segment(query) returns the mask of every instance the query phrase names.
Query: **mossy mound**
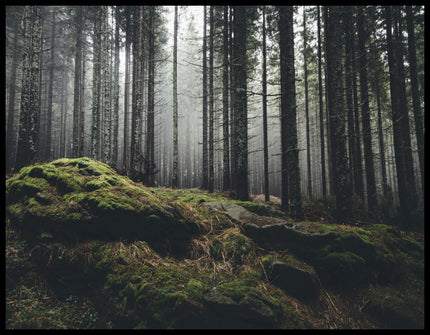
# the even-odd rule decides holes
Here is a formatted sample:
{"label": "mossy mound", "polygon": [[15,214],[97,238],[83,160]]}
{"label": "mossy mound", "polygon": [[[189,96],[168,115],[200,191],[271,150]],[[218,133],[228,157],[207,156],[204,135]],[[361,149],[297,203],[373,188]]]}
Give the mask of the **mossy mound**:
{"label": "mossy mound", "polygon": [[[424,251],[422,234],[407,233],[386,225],[345,226],[316,222],[292,222],[276,207],[261,203],[232,200],[219,193],[210,194],[196,189],[188,190],[146,187],[118,174],[105,164],[85,158],[60,160],[24,168],[6,182],[6,328],[13,328],[343,328],[422,328],[424,324]],[[217,210],[240,206],[239,216]]]}
{"label": "mossy mound", "polygon": [[[158,243],[168,250],[172,246],[170,242],[178,240],[181,242],[200,230],[199,224],[183,217],[177,208],[164,204],[149,188],[133,182],[127,177],[118,174],[106,164],[86,158],[77,159],[59,159],[50,163],[22,168],[17,175],[6,181],[6,210],[12,224],[29,236],[39,236],[44,233],[57,238],[69,240],[74,239],[85,240],[97,238],[114,239],[145,239]],[[180,246],[176,243],[174,247]]]}

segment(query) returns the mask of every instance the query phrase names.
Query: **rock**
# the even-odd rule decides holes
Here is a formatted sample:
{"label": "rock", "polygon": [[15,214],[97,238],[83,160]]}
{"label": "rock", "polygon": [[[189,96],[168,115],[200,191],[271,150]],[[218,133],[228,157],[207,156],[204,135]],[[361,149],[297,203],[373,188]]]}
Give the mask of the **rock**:
{"label": "rock", "polygon": [[206,308],[207,320],[206,324],[207,328],[216,328],[229,329],[227,328],[239,329],[243,328],[250,329],[272,329],[276,327],[277,320],[275,315],[270,307],[270,301],[264,294],[257,290],[254,290],[246,293],[236,302],[231,298],[226,296],[215,286],[209,293],[203,296],[204,303]]}
{"label": "rock", "polygon": [[317,302],[320,295],[320,286],[318,277],[313,272],[307,271],[279,261],[274,261],[271,267],[271,270],[269,276],[275,285],[276,285],[282,289],[287,293],[300,299],[311,302]]}
{"label": "rock", "polygon": [[202,205],[210,208],[214,210],[220,211],[224,213],[229,217],[234,220],[240,221],[241,218],[246,217],[254,217],[258,216],[258,215],[249,211],[241,206],[225,201],[220,201],[222,202],[207,202]]}
{"label": "rock", "polygon": [[48,198],[47,195],[44,194],[40,192],[37,192],[34,197],[40,204],[42,204],[46,205],[51,203],[51,199]]}

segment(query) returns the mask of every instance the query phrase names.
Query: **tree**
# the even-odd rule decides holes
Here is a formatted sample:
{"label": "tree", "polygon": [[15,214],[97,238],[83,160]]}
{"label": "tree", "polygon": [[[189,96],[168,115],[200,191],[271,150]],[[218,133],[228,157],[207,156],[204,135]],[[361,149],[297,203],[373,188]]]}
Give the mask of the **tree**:
{"label": "tree", "polygon": [[93,91],[92,112],[92,122],[91,145],[91,155],[93,159],[100,159],[100,139],[99,141],[101,121],[100,119],[101,103],[100,99],[101,89],[101,57],[102,47],[101,42],[102,26],[102,12],[101,7],[95,7],[94,30],[94,35],[93,42],[94,40],[93,71],[93,86],[92,93]]}
{"label": "tree", "polygon": [[52,159],[52,151],[51,147],[52,133],[52,125],[53,103],[53,92],[54,80],[55,58],[55,50],[56,20],[56,11],[55,6],[52,10],[51,30],[50,39],[50,56],[48,65],[49,69],[48,78],[48,90],[47,94],[48,98],[47,109],[47,122],[46,131],[45,148],[45,153],[44,157],[49,160]]}
{"label": "tree", "polygon": [[398,188],[400,207],[400,212],[402,223],[405,227],[409,225],[412,212],[417,208],[417,199],[415,185],[410,139],[410,135],[408,111],[406,101],[406,94],[403,57],[401,46],[402,44],[402,32],[400,18],[400,11],[399,7],[385,6],[386,27],[388,62],[390,77],[390,84],[393,130],[393,135]]}
{"label": "tree", "polygon": [[210,27],[209,38],[209,122],[208,153],[208,171],[209,175],[208,180],[208,192],[211,193],[214,191],[214,64],[213,66],[214,60],[214,7],[210,5],[210,12],[209,23]]}
{"label": "tree", "polygon": [[129,106],[130,84],[130,56],[131,34],[131,25],[130,23],[131,19],[130,8],[129,6],[125,6],[125,44],[125,71],[124,94],[124,120],[123,153],[123,166],[122,168],[124,172],[129,172],[129,147],[128,143],[129,135]]}
{"label": "tree", "polygon": [[41,52],[40,38],[41,30],[41,10],[40,6],[26,6],[24,10],[23,19],[20,26],[23,27],[24,41],[22,64],[23,71],[21,93],[21,100],[19,124],[19,131],[17,147],[17,155],[15,165],[16,172],[21,168],[31,163],[36,159],[37,148],[39,113],[40,115],[40,69],[39,56]]}
{"label": "tree", "polygon": [[82,68],[82,38],[83,16],[83,6],[76,6],[75,11],[76,42],[75,57],[75,63],[74,86],[74,91],[73,124],[73,157],[80,157],[79,146],[79,140],[81,136],[79,136],[79,122],[81,110],[81,101],[84,97],[81,97],[81,88],[82,84],[81,80]]}
{"label": "tree", "polygon": [[234,176],[237,194],[237,199],[244,201],[248,200],[248,171],[247,128],[247,56],[246,52],[247,30],[247,6],[234,6],[234,20],[233,24],[234,34],[234,99],[234,145],[236,150],[235,165],[235,176]]}
{"label": "tree", "polygon": [[154,109],[155,104],[154,100],[155,96],[155,47],[155,26],[154,22],[155,18],[155,6],[149,6],[149,24],[148,57],[148,105],[147,128],[146,154],[145,167],[146,184],[149,186],[153,186],[154,182],[155,165],[154,156]]}
{"label": "tree", "polygon": [[113,150],[111,163],[116,167],[118,163],[118,153],[119,149],[118,142],[118,135],[119,127],[118,123],[119,111],[119,92],[120,88],[119,81],[119,69],[120,61],[119,57],[120,47],[120,11],[119,6],[115,6],[115,30],[114,63],[114,92],[113,123],[113,144],[112,146]]}
{"label": "tree", "polygon": [[103,122],[102,127],[103,141],[101,141],[101,145],[102,149],[101,154],[101,160],[110,165],[111,139],[111,96],[110,92],[111,76],[110,77],[111,71],[110,52],[109,54],[110,46],[109,38],[110,34],[110,28],[108,20],[109,14],[109,6],[102,6],[103,13],[102,14],[103,21],[102,22],[102,65],[103,63],[102,72],[102,82],[103,92],[102,103],[103,101],[102,118]]}
{"label": "tree", "polygon": [[310,140],[309,109],[308,76],[308,67],[307,62],[308,64],[307,47],[307,35],[308,35],[306,27],[306,10],[304,6],[303,11],[303,55],[304,61],[303,65],[304,69],[304,74],[305,96],[305,107],[306,129],[306,137],[307,159],[307,173],[308,191],[308,195],[311,199],[312,195],[312,178],[311,163]]}
{"label": "tree", "polygon": [[139,146],[141,129],[141,118],[143,102],[142,79],[143,79],[142,72],[142,54],[143,22],[143,6],[139,6],[133,17],[134,28],[133,41],[133,85],[132,92],[134,100],[132,104],[131,127],[131,139],[130,166],[131,174],[135,179],[141,171],[142,160]]}
{"label": "tree", "polygon": [[208,115],[207,106],[207,39],[206,35],[207,17],[207,13],[206,6],[204,6],[204,11],[203,34],[203,86],[202,84],[203,92],[203,138],[202,142],[203,148],[203,169],[202,174],[203,178],[202,183],[202,189],[208,189],[209,184],[208,165],[208,136],[207,134],[208,130],[208,126],[207,113]]}
{"label": "tree", "polygon": [[264,166],[264,188],[265,200],[266,202],[270,200],[269,185],[268,162],[268,145],[267,122],[267,64],[266,57],[267,59],[266,50],[266,22],[265,20],[266,8],[267,7],[263,6],[262,14],[263,18],[262,27],[262,39],[263,37],[262,52],[263,63],[262,65],[263,69],[262,78],[262,98],[263,120],[263,134]]}
{"label": "tree", "polygon": [[364,7],[360,6],[358,9],[358,22],[357,20],[358,38],[359,66],[360,88],[362,119],[362,126],[364,150],[364,155],[366,175],[367,199],[368,209],[373,212],[377,203],[376,188],[374,167],[372,146],[371,137],[371,131],[370,114],[368,90],[367,71],[366,43],[368,34],[365,30],[365,20]]}
{"label": "tree", "polygon": [[281,138],[282,198],[282,208],[288,211],[288,199],[290,202],[290,214],[293,218],[300,219],[303,217],[300,189],[300,179],[297,142],[296,106],[295,87],[294,52],[293,6],[279,6],[279,29],[281,92]]}
{"label": "tree", "polygon": [[16,131],[14,125],[16,117],[15,112],[17,71],[18,65],[21,55],[21,50],[18,46],[19,36],[18,28],[20,24],[19,20],[22,15],[22,8],[17,9],[12,7],[8,7],[9,12],[6,17],[12,21],[11,26],[14,31],[13,35],[12,56],[12,60],[10,76],[8,87],[8,106],[7,113],[6,136],[7,145],[6,150],[6,171],[9,172],[13,168],[14,164],[16,145]]}
{"label": "tree", "polygon": [[344,9],[339,6],[330,6],[324,8],[327,16],[326,27],[326,31],[327,79],[327,88],[330,126],[331,148],[331,157],[333,169],[332,173],[334,185],[334,192],[336,199],[336,219],[339,224],[352,224],[352,191],[346,146],[345,129],[345,124],[342,77],[341,56],[338,50],[341,50],[342,32],[342,19]]}
{"label": "tree", "polygon": [[178,6],[175,6],[174,23],[174,34],[173,57],[173,162],[172,183],[172,187],[174,188],[178,187],[178,108],[177,85],[177,52],[178,18]]}
{"label": "tree", "polygon": [[230,179],[230,171],[229,148],[229,115],[228,102],[229,88],[228,81],[229,73],[228,66],[229,68],[228,55],[229,50],[228,29],[229,24],[228,11],[228,6],[223,6],[223,38],[222,51],[223,55],[222,74],[223,90],[222,94],[223,108],[223,191],[229,190],[231,186]]}
{"label": "tree", "polygon": [[417,145],[419,162],[421,177],[421,185],[424,191],[424,144],[423,115],[422,115],[420,98],[418,81],[418,77],[416,53],[416,47],[414,27],[414,17],[412,11],[412,6],[406,6],[408,41],[408,54],[410,78],[411,82],[412,103],[414,118],[416,138],[417,138]]}
{"label": "tree", "polygon": [[352,68],[354,68],[353,64],[355,61],[353,52],[354,50],[354,38],[352,6],[345,7],[344,25],[345,41],[345,62],[344,66],[345,84],[345,96],[347,112],[348,140],[348,147],[350,155],[350,165],[352,168],[353,184],[355,188],[358,184],[357,179],[362,177],[356,169],[355,170],[357,157],[355,149],[357,148],[356,141],[357,141],[356,132],[359,131],[355,129],[354,114],[353,83],[353,79],[356,75]]}
{"label": "tree", "polygon": [[320,144],[321,159],[321,163],[322,189],[322,193],[324,197],[327,193],[326,178],[326,171],[325,166],[326,168],[325,155],[325,147],[324,142],[325,144],[324,133],[324,124],[323,120],[324,114],[323,95],[322,82],[322,52],[321,29],[320,6],[317,6],[317,23],[318,45],[318,84],[319,106],[319,111],[320,133],[320,138],[321,146]]}

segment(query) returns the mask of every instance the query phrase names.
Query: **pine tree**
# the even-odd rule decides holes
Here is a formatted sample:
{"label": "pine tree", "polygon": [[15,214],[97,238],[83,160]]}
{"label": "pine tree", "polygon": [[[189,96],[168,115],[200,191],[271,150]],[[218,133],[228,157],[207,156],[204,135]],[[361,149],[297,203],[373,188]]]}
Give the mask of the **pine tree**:
{"label": "pine tree", "polygon": [[75,59],[74,89],[74,95],[73,118],[73,157],[79,157],[79,122],[81,110],[81,99],[84,99],[81,96],[81,88],[82,84],[81,80],[82,68],[82,38],[83,16],[83,10],[82,6],[76,6],[75,11],[76,42]]}
{"label": "pine tree", "polygon": [[21,55],[21,50],[18,46],[19,35],[18,28],[20,24],[19,20],[22,15],[22,9],[18,7],[13,8],[8,6],[7,10],[9,10],[6,17],[12,21],[11,25],[14,31],[13,35],[12,56],[12,60],[8,91],[8,107],[7,112],[6,135],[6,171],[10,172],[14,165],[16,145],[16,131],[14,125],[16,116],[15,111],[17,72],[18,65]]}
{"label": "pine tree", "polygon": [[331,147],[331,157],[333,169],[332,173],[334,185],[334,193],[336,197],[336,219],[339,224],[352,224],[352,191],[350,179],[350,170],[348,164],[345,133],[345,120],[344,109],[341,58],[340,49],[341,51],[342,29],[342,19],[344,9],[339,6],[330,6],[323,8],[327,11],[326,32],[327,78],[328,107],[329,107]]}
{"label": "pine tree", "polygon": [[228,104],[229,88],[228,81],[229,73],[228,66],[229,68],[228,57],[229,46],[228,41],[228,28],[229,24],[228,11],[228,6],[223,6],[223,34],[222,55],[223,53],[222,76],[223,90],[222,94],[223,108],[223,190],[225,191],[230,189],[230,171],[229,148],[229,111]]}
{"label": "pine tree", "polygon": [[295,84],[294,55],[293,6],[279,6],[280,60],[281,88],[281,139],[282,183],[282,206],[284,210],[288,210],[288,199],[290,202],[290,214],[293,218],[300,219],[303,217],[300,187],[300,180],[297,141],[296,107]]}
{"label": "pine tree", "polygon": [[304,74],[305,96],[305,107],[306,129],[306,137],[307,159],[307,173],[308,191],[308,195],[311,199],[312,195],[312,178],[311,163],[310,140],[310,136],[309,113],[309,104],[308,81],[308,68],[307,43],[306,14],[306,10],[307,9],[303,8],[303,52],[304,64],[303,62],[304,70]]}
{"label": "pine tree", "polygon": [[414,17],[412,11],[412,6],[406,6],[408,41],[408,54],[410,78],[411,83],[412,103],[417,144],[419,162],[421,177],[421,186],[424,190],[424,135],[423,116],[421,108],[418,80],[415,38],[414,25]]}
{"label": "pine tree", "polygon": [[207,39],[206,35],[207,17],[207,13],[206,6],[204,6],[203,38],[203,92],[203,138],[202,142],[203,148],[203,169],[202,173],[203,179],[201,189],[208,189],[209,184],[208,163],[208,122],[207,117],[208,113],[207,106]]}
{"label": "pine tree", "polygon": [[246,52],[247,30],[247,6],[234,6],[234,21],[233,25],[234,33],[234,93],[234,144],[236,152],[235,176],[237,196],[238,199],[244,201],[248,200],[248,161],[247,121],[247,56]]}
{"label": "pine tree", "polygon": [[154,156],[154,111],[155,103],[154,105],[155,91],[155,30],[155,26],[154,22],[155,18],[155,6],[149,6],[149,29],[148,52],[148,105],[147,128],[147,140],[145,168],[146,180],[146,184],[149,186],[153,186],[154,182],[155,165]]}
{"label": "pine tree", "polygon": [[262,13],[263,18],[262,27],[262,39],[263,37],[262,52],[263,63],[262,65],[263,69],[262,78],[262,98],[263,120],[263,132],[264,168],[264,188],[265,200],[266,202],[270,200],[269,185],[268,160],[268,145],[267,122],[267,67],[266,43],[266,8],[267,7],[263,6]]}
{"label": "pine tree", "polygon": [[38,134],[38,126],[40,110],[40,63],[39,56],[41,52],[40,36],[41,32],[41,10],[40,6],[26,6],[24,10],[23,20],[20,25],[24,28],[24,45],[23,54],[21,98],[19,125],[19,130],[15,168],[16,171],[25,166],[31,163],[36,159]]}
{"label": "pine tree", "polygon": [[322,190],[322,194],[324,197],[327,193],[326,171],[325,150],[324,125],[324,120],[323,122],[324,114],[323,96],[322,79],[322,52],[321,29],[320,6],[317,6],[317,18],[318,50],[318,84],[319,106],[319,111],[320,133],[320,138],[321,146],[320,144],[321,162]]}
{"label": "pine tree", "polygon": [[101,101],[100,97],[101,91],[101,55],[102,49],[101,45],[102,23],[102,11],[100,7],[95,7],[94,30],[94,40],[93,71],[93,84],[92,121],[91,146],[91,155],[93,159],[100,159],[100,143],[99,139],[101,122],[100,123]]}
{"label": "pine tree", "polygon": [[175,6],[174,23],[174,34],[173,57],[173,161],[172,184],[173,189],[178,187],[178,107],[177,84],[177,49],[178,27],[178,6]]}
{"label": "pine tree", "polygon": [[372,213],[377,205],[376,187],[371,136],[370,110],[369,105],[367,70],[366,43],[368,34],[365,30],[365,18],[364,9],[361,5],[358,9],[358,19],[357,23],[358,35],[358,42],[359,64],[360,69],[359,73],[360,81],[360,90],[361,102],[360,100],[362,115],[362,126],[364,150],[364,155],[366,175],[367,199],[368,208]]}
{"label": "pine tree", "polygon": [[214,60],[214,6],[210,6],[209,29],[210,30],[209,35],[209,121],[208,154],[208,171],[209,175],[208,180],[208,192],[211,193],[214,191],[214,64],[213,66]]}
{"label": "pine tree", "polygon": [[124,94],[124,121],[123,144],[123,164],[122,168],[124,172],[128,173],[130,169],[129,164],[129,147],[128,143],[129,135],[129,106],[130,84],[130,56],[131,34],[131,27],[130,23],[131,19],[130,8],[129,6],[125,6],[125,45],[125,71]]}
{"label": "pine tree", "polygon": [[400,17],[400,9],[396,6],[385,6],[388,60],[390,79],[390,84],[393,130],[393,135],[398,188],[400,207],[400,214],[402,219],[402,223],[405,227],[409,225],[412,212],[417,208],[417,199],[415,185],[410,138],[409,120],[406,99],[406,94],[403,57],[401,46],[402,42],[402,33]]}
{"label": "pine tree", "polygon": [[115,168],[118,163],[118,153],[119,149],[118,142],[118,135],[119,127],[118,123],[119,111],[119,88],[120,90],[119,81],[119,68],[120,36],[120,11],[119,6],[115,6],[115,30],[114,63],[114,92],[113,123],[113,139],[112,150],[113,148],[112,157],[112,163]]}

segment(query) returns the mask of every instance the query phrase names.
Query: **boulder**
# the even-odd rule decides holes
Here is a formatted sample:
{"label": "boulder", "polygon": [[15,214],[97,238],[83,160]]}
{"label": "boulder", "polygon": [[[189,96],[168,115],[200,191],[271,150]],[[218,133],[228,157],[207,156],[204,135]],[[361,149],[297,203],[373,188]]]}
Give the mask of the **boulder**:
{"label": "boulder", "polygon": [[221,290],[215,287],[208,293],[202,297],[206,308],[207,318],[205,326],[208,328],[235,329],[271,329],[276,328],[277,319],[274,313],[270,307],[271,304],[267,296],[257,290],[252,290],[246,293],[237,301],[223,294]]}
{"label": "boulder", "polygon": [[272,282],[288,294],[296,297],[299,299],[309,302],[318,302],[320,294],[320,285],[318,277],[314,272],[305,270],[283,262],[275,260],[270,266],[268,275]]}

